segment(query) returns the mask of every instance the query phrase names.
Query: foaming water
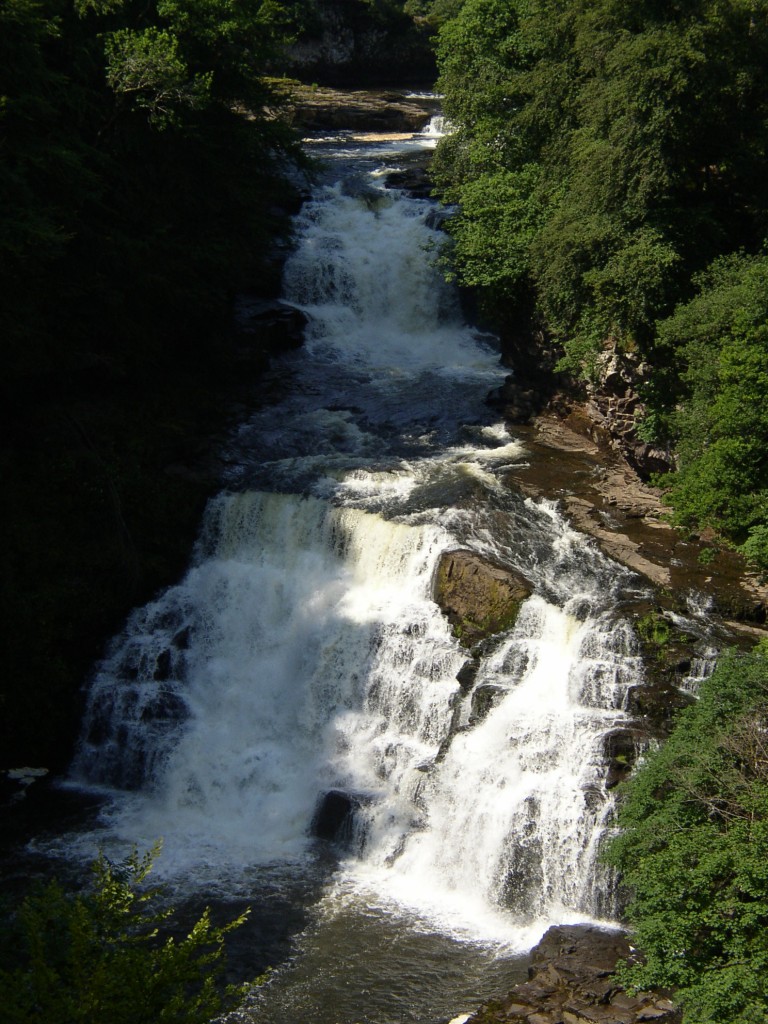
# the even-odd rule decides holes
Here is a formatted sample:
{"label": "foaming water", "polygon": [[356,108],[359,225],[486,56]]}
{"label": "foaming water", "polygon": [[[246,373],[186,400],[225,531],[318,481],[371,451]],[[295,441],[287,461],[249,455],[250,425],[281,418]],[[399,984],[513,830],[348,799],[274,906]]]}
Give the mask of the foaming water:
{"label": "foaming water", "polygon": [[[493,346],[467,326],[436,265],[443,239],[429,202],[384,189],[379,142],[353,172],[347,147],[337,150],[336,176],[320,185],[297,219],[298,246],[285,267],[285,296],[311,318],[305,347],[284,357],[276,371],[283,397],[253,413],[227,443],[228,489],[210,503],[190,569],[182,581],[133,614],[93,675],[73,781],[109,795],[97,840],[115,851],[165,837],[159,872],[178,891],[241,898],[252,892],[294,892],[310,922],[292,937],[295,953],[242,1016],[273,1022],[438,1021],[474,1005],[500,977],[498,965],[528,949],[551,923],[612,917],[611,882],[597,855],[613,807],[606,786],[605,734],[626,720],[627,693],[643,679],[633,631],[616,610],[639,584],[567,525],[554,504],[526,499],[509,486],[507,472],[529,456],[485,402],[506,373]],[[525,577],[532,591],[513,628],[470,651],[463,648],[432,596],[441,555],[463,547]],[[60,841],[70,852],[94,840],[87,836]],[[283,886],[285,873],[313,885]]]}

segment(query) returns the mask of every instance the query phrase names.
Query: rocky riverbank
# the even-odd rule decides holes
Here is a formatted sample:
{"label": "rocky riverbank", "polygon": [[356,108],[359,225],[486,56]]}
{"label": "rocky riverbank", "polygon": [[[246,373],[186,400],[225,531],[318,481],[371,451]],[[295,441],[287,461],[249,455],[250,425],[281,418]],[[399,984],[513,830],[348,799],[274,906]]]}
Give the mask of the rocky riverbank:
{"label": "rocky riverbank", "polygon": [[667,992],[628,994],[616,980],[615,970],[618,961],[631,959],[635,952],[623,932],[585,926],[559,926],[550,928],[533,951],[527,981],[517,985],[504,997],[484,1004],[477,1012],[455,1018],[455,1024],[566,1024],[678,1024],[681,1018]]}
{"label": "rocky riverbank", "polygon": [[420,130],[428,124],[437,101],[410,98],[405,90],[352,90],[303,84],[296,81],[286,80],[276,84],[280,92],[287,100],[287,119],[304,133],[345,131],[343,132],[396,133],[409,134]]}
{"label": "rocky riverbank", "polygon": [[743,560],[727,548],[715,547],[709,535],[688,536],[669,524],[670,509],[665,505],[663,491],[642,480],[633,466],[613,447],[602,428],[589,415],[584,405],[570,401],[564,409],[550,408],[536,416],[528,424],[515,426],[515,434],[522,439],[531,455],[530,461],[510,472],[509,481],[531,496],[557,500],[575,528],[595,539],[608,555],[646,577],[663,595],[693,598],[719,615],[734,634],[759,637],[764,634],[768,594],[768,588],[746,570]]}

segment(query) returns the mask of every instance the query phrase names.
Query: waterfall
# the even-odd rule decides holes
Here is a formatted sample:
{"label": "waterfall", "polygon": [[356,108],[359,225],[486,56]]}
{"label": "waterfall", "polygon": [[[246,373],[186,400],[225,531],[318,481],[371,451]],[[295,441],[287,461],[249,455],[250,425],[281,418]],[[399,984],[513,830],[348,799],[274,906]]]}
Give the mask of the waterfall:
{"label": "waterfall", "polygon": [[[228,442],[229,487],[210,503],[191,566],[184,579],[133,614],[94,673],[72,779],[111,795],[104,827],[115,842],[165,840],[162,871],[208,884],[255,865],[303,864],[316,855],[320,834],[334,840],[337,859],[330,889],[452,934],[526,949],[551,922],[611,916],[610,891],[597,852],[612,809],[606,786],[605,735],[625,721],[628,690],[643,679],[633,632],[616,608],[639,584],[566,524],[554,504],[523,498],[507,475],[528,456],[484,402],[505,375],[492,344],[467,326],[438,266],[443,241],[430,203],[383,189],[377,156],[363,178],[342,161],[297,217],[298,244],[285,269],[285,297],[311,317],[305,349],[283,358],[284,394],[256,411]],[[467,652],[432,597],[441,554],[462,547],[525,576],[532,588],[513,628]],[[330,807],[336,824],[318,824]],[[472,684],[461,673],[472,662]]]}

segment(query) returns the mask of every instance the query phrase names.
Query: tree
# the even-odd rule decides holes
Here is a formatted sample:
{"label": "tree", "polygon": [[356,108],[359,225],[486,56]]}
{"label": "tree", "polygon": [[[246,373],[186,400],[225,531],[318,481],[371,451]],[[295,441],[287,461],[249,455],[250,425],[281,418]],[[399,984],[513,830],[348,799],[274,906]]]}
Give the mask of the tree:
{"label": "tree", "polygon": [[[768,190],[763,169],[768,141],[768,21],[764,3],[739,0],[692,0],[676,5],[618,0],[572,0],[566,5],[547,0],[467,0],[440,31],[439,64],[447,112],[457,129],[438,151],[435,171],[445,198],[460,208],[450,228],[456,239],[454,257],[459,277],[494,288],[497,306],[516,302],[522,273],[529,278],[542,326],[562,341],[572,369],[608,339],[653,356],[655,322],[688,295],[690,277],[719,255],[741,246],[756,252],[768,227]],[[500,225],[484,261],[474,237],[494,220]],[[536,168],[535,184],[522,193],[517,176]],[[515,188],[496,188],[500,174],[515,182]]]}
{"label": "tree", "polygon": [[682,390],[677,397],[677,407],[671,421],[679,459],[679,469],[671,483],[670,497],[678,523],[693,528],[711,527],[739,546],[762,570],[768,570],[765,536],[768,529],[768,458],[763,441],[768,434],[768,410],[765,399],[768,392],[768,257],[740,255],[719,260],[697,279],[698,294],[659,326],[659,348],[677,363]]}
{"label": "tree", "polygon": [[683,711],[671,736],[662,748],[652,751],[622,791],[618,823],[620,830],[607,852],[610,861],[619,868],[631,895],[627,915],[642,961],[624,970],[623,980],[632,987],[672,987],[684,1009],[684,1024],[764,1024],[768,1019],[768,714],[768,651],[759,647],[749,655],[731,653],[724,657],[712,677],[703,683],[698,702]]}
{"label": "tree", "polygon": [[142,887],[157,853],[157,847],[142,857],[135,853],[117,866],[101,855],[93,866],[93,886],[90,891],[70,895],[55,881],[28,896],[18,910],[6,935],[5,966],[0,972],[0,999],[7,1024],[149,1024],[172,1022],[179,1024],[204,1024],[242,999],[247,986],[222,988],[216,983],[221,970],[226,936],[245,921],[246,913],[222,926],[213,925],[208,909],[181,940],[160,934],[170,924],[174,910],[157,908],[159,890]]}

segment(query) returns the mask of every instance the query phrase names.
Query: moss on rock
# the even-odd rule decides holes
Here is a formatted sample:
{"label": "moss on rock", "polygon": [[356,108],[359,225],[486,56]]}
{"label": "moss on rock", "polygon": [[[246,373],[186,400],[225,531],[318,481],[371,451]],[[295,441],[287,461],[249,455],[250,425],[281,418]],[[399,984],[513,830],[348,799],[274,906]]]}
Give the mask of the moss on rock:
{"label": "moss on rock", "polygon": [[506,631],[514,625],[522,603],[533,592],[528,582],[510,570],[497,565],[471,552],[465,551],[454,551],[443,554],[438,567],[435,584],[435,600],[452,624],[454,634],[466,648],[470,648],[487,637]]}

